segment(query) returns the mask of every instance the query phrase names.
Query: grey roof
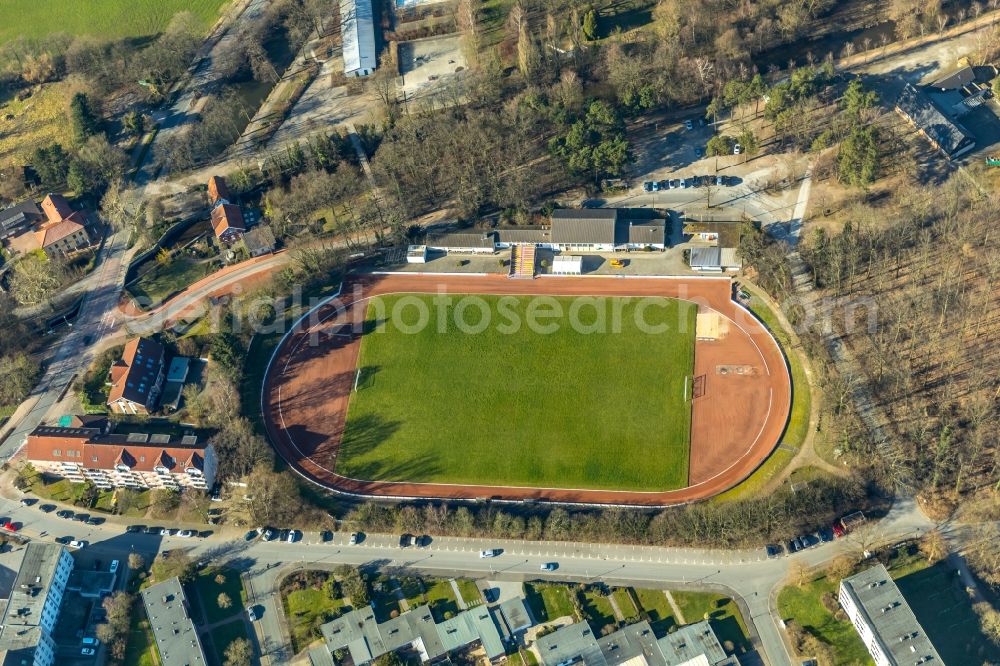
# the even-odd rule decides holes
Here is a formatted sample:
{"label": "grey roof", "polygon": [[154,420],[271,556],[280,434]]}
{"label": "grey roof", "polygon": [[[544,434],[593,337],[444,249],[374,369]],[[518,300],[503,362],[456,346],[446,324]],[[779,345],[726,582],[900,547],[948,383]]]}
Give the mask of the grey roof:
{"label": "grey roof", "polygon": [[653,631],[648,622],[642,621],[628,626],[603,638],[599,639],[598,644],[607,663],[611,666],[622,664],[641,655],[649,666],[665,666],[665,662]]}
{"label": "grey roof", "polygon": [[498,242],[507,243],[547,243],[551,241],[551,231],[549,227],[545,226],[525,226],[521,227],[499,227],[495,229]]}
{"label": "grey roof", "polygon": [[190,358],[180,356],[176,356],[171,360],[166,377],[166,381],[182,382],[186,379],[190,365]]}
{"label": "grey roof", "polygon": [[693,268],[708,268],[721,267],[721,251],[719,247],[715,246],[711,247],[700,247],[692,248],[690,252],[689,264]]}
{"label": "grey roof", "polygon": [[957,90],[961,88],[965,85],[975,80],[975,72],[972,66],[965,66],[945,74],[928,85],[934,88],[945,90]]}
{"label": "grey roof", "polygon": [[325,645],[318,645],[311,648],[308,653],[308,657],[310,662],[310,666],[336,666],[332,655]]}
{"label": "grey roof", "polygon": [[616,245],[624,243],[624,234],[619,233],[618,216],[618,209],[558,209],[553,211],[551,216],[552,242],[558,244],[568,244],[591,245],[595,244]]}
{"label": "grey roof", "polygon": [[53,592],[53,584],[61,559],[69,556],[63,546],[32,541],[25,548],[25,553],[13,585],[2,619],[3,630],[0,634],[0,652],[30,655],[39,643],[47,638],[39,625],[46,603],[53,594],[52,604],[60,603],[65,580],[57,591]]}
{"label": "grey roof", "polygon": [[35,201],[29,199],[18,203],[0,211],[0,230],[6,231],[12,229],[35,222],[44,218],[44,214]]}
{"label": "grey roof", "polygon": [[499,610],[510,633],[516,633],[525,629],[531,626],[532,622],[525,606],[523,598],[518,596],[506,600],[499,604]]}
{"label": "grey roof", "polygon": [[251,254],[255,252],[269,252],[273,250],[277,242],[269,225],[258,225],[242,236],[241,240],[244,245]]}
{"label": "grey roof", "polygon": [[536,640],[536,646],[542,662],[546,666],[556,666],[581,661],[587,666],[607,666],[607,662],[592,630],[587,622],[579,622],[561,628]]}
{"label": "grey roof", "polygon": [[174,577],[143,590],[141,594],[150,625],[155,638],[161,666],[206,666],[206,660],[197,632],[189,615],[183,588],[178,578]]}
{"label": "grey roof", "polygon": [[949,158],[973,148],[975,141],[973,135],[960,124],[946,117],[926,95],[907,82],[897,100],[896,108],[905,115],[936,144]]}
{"label": "grey roof", "polygon": [[503,642],[487,608],[479,607],[464,611],[437,625],[428,605],[417,607],[383,623],[377,623],[373,610],[368,607],[356,609],[320,627],[329,653],[347,648],[354,663],[359,665],[367,663],[386,653],[399,650],[412,644],[423,652],[423,661],[435,659],[451,651],[477,641],[481,642],[485,651],[492,657],[504,654]]}
{"label": "grey roof", "polygon": [[373,610],[369,607],[364,607],[352,611],[321,626],[321,632],[328,648],[331,653],[339,649],[348,649],[355,664],[363,664],[388,651],[383,644]]}
{"label": "grey roof", "polygon": [[909,663],[923,657],[933,657],[929,664],[944,664],[942,660],[884,565],[878,565],[841,581],[841,591],[852,597],[858,609],[862,612],[880,645],[883,654],[889,655],[898,663]]}
{"label": "grey roof", "polygon": [[482,232],[468,233],[456,232],[454,233],[444,233],[427,235],[426,244],[428,247],[439,248],[489,248],[491,249],[495,247],[495,240],[492,232]]}
{"label": "grey roof", "polygon": [[725,653],[708,621],[704,620],[696,623],[684,626],[657,641],[666,666],[677,666],[704,655],[711,666],[720,666],[740,663],[734,658],[730,659]]}
{"label": "grey roof", "polygon": [[643,221],[631,220],[628,223],[628,242],[631,244],[664,244],[666,235],[666,223],[664,219]]}
{"label": "grey roof", "polygon": [[348,74],[363,69],[367,69],[369,73],[375,70],[376,60],[373,10],[371,0],[340,0],[342,44],[344,63],[344,72]]}
{"label": "grey roof", "polygon": [[97,598],[109,594],[113,591],[117,575],[107,571],[75,570],[70,575],[66,586],[68,590],[75,592],[86,598]]}

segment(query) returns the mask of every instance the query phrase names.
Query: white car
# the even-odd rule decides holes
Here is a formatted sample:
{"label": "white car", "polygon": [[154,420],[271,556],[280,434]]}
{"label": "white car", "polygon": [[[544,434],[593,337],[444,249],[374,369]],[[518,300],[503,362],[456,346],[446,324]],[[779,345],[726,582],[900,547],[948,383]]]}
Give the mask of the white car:
{"label": "white car", "polygon": [[113,574],[116,573],[119,567],[119,560],[112,560],[110,565],[109,572]]}
{"label": "white car", "polygon": [[257,614],[256,614],[254,606],[251,605],[246,608],[246,610],[248,617],[251,622],[256,621],[258,618]]}
{"label": "white car", "polygon": [[742,153],[742,146],[738,143],[734,145],[733,152],[734,155],[738,155]]}
{"label": "white car", "polygon": [[160,531],[160,536],[172,536],[173,534],[173,530],[169,528],[162,528]]}
{"label": "white car", "polygon": [[357,534],[356,532],[351,534],[349,542],[350,545],[356,545],[358,542],[358,532]]}
{"label": "white car", "polygon": [[687,130],[692,130],[694,126],[692,120],[689,119],[684,121],[685,126]]}
{"label": "white car", "polygon": [[287,543],[294,543],[300,540],[302,535],[300,531],[294,529],[289,531],[287,539]]}
{"label": "white car", "polygon": [[85,648],[81,648],[81,655],[84,656],[93,656],[97,653],[96,652],[93,648],[83,647]]}
{"label": "white car", "polygon": [[191,530],[181,530],[176,533],[176,537],[183,538],[188,538],[193,537],[195,533]]}
{"label": "white car", "polygon": [[84,540],[73,540],[69,542],[68,547],[76,549],[80,549],[86,546],[87,542]]}
{"label": "white car", "polygon": [[483,550],[479,553],[481,558],[491,558],[500,555],[501,551],[498,549],[491,549],[487,550]]}

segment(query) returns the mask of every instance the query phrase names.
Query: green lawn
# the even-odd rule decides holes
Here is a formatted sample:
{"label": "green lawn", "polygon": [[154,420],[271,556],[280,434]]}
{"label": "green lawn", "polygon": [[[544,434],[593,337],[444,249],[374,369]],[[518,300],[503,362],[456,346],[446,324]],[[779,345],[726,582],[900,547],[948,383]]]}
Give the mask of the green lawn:
{"label": "green lawn", "polygon": [[[811,395],[808,380],[799,355],[805,352],[798,348],[792,348],[791,339],[768,304],[755,295],[751,301],[750,308],[769,329],[785,353],[790,368],[793,396],[789,420],[780,442],[783,445],[797,449],[801,447],[808,432],[811,403]],[[755,495],[776,475],[784,469],[795,455],[792,451],[776,448],[769,458],[749,477],[743,482],[730,490],[715,497],[713,501],[737,500]]]}
{"label": "green lawn", "polygon": [[585,618],[588,622],[595,634],[601,635],[603,628],[609,625],[613,625],[617,623],[611,604],[607,598],[598,594],[594,591],[587,591],[579,594]]}
{"label": "green lawn", "polygon": [[407,577],[400,580],[403,592],[410,608],[426,604],[430,606],[436,621],[440,622],[444,620],[446,613],[450,613],[449,617],[457,614],[460,610],[456,601],[453,588],[447,579],[421,578]]}
{"label": "green lawn", "polygon": [[849,620],[838,620],[822,605],[821,598],[824,593],[837,594],[837,584],[824,576],[807,584],[802,589],[791,584],[780,591],[777,602],[780,616],[783,620],[793,619],[807,631],[832,647],[836,665],[871,664],[871,660],[864,645]]}
{"label": "green lawn", "polygon": [[462,597],[468,607],[472,607],[483,603],[482,595],[474,580],[465,578],[460,578],[456,580]]}
{"label": "green lawn", "polygon": [[345,606],[342,598],[334,599],[323,589],[308,588],[303,590],[292,590],[284,599],[286,614],[290,626],[293,648],[296,653],[304,649],[313,641],[319,638],[318,634],[313,631],[320,623],[324,623],[336,618]]}
{"label": "green lawn", "polygon": [[[239,572],[232,569],[217,569],[213,567],[209,567],[198,573],[192,584],[197,590],[196,598],[201,600],[199,606],[204,615],[204,622],[210,624],[240,614],[245,608],[246,594],[243,588]],[[221,592],[229,596],[231,603],[230,608],[223,608],[218,605],[218,597]],[[225,579],[222,584],[216,583],[215,578],[220,573]]]}
{"label": "green lawn", "polygon": [[209,655],[209,664],[213,663],[217,666],[222,666],[225,662],[225,651],[229,644],[235,640],[241,638],[248,638],[247,633],[246,626],[242,618],[237,618],[229,622],[218,626],[211,630],[210,634],[213,651]]}
{"label": "green lawn", "polygon": [[669,632],[670,628],[679,624],[674,616],[666,597],[663,591],[658,589],[636,588],[635,591],[642,609],[648,614],[650,623],[656,635],[662,636]]}
{"label": "green lawn", "polygon": [[38,38],[59,32],[75,36],[84,34],[109,39],[155,36],[165,28],[175,13],[190,10],[207,31],[219,16],[219,9],[228,2],[222,0],[82,0],[4,0],[0,5],[0,44],[19,36]]}
{"label": "green lawn", "polygon": [[707,614],[720,643],[731,642],[734,647],[743,646],[746,650],[751,648],[748,634],[742,617],[736,604],[728,596],[707,592],[672,591],[672,595],[687,623],[693,623],[703,620]]}
{"label": "green lawn", "polygon": [[[670,299],[589,298],[573,306],[574,299],[474,296],[463,318],[481,332],[461,332],[455,322],[456,305],[443,315],[436,297],[408,295],[373,299],[368,312],[369,331],[361,345],[359,389],[352,397],[336,471],[351,478],[405,481],[609,489],[664,490],[687,486],[691,405],[685,398],[685,383],[693,368],[695,305]],[[596,310],[605,313],[605,333],[574,330],[571,321],[593,324]],[[550,331],[536,333],[527,323],[526,312],[563,313],[538,319]],[[635,320],[640,317],[663,331],[641,331]],[[486,311],[490,325],[476,327]],[[422,312],[426,315],[425,326],[415,326]]]}
{"label": "green lawn", "polygon": [[128,287],[128,291],[136,300],[140,308],[147,309],[157,306],[170,297],[213,272],[217,266],[213,261],[202,262],[183,254],[174,257],[168,264],[155,266]]}
{"label": "green lawn", "polygon": [[627,588],[617,588],[612,592],[612,596],[617,604],[621,612],[624,619],[626,619],[637,616],[638,612],[628,592]]}
{"label": "green lawn", "polygon": [[130,631],[123,663],[138,666],[155,666],[158,662],[153,635],[142,603],[138,601],[133,608]]}
{"label": "green lawn", "polygon": [[526,583],[524,587],[526,600],[536,621],[540,623],[548,622],[560,617],[574,615],[574,609],[571,599],[572,590],[567,585],[543,583]]}
{"label": "green lawn", "polygon": [[956,572],[943,561],[935,565],[914,571],[896,579],[897,585],[945,663],[952,664],[995,663],[1000,660],[1000,652],[982,632],[976,615],[972,609],[969,598]]}

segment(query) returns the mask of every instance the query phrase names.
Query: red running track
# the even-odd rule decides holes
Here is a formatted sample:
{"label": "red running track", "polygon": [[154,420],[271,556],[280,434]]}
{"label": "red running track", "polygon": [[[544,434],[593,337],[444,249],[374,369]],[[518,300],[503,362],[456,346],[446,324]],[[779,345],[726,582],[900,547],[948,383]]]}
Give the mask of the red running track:
{"label": "red running track", "polygon": [[[756,318],[732,301],[730,278],[697,278],[546,277],[533,280],[514,280],[498,275],[439,275],[400,273],[388,275],[362,274],[346,282],[339,298],[315,309],[281,341],[270,363],[263,387],[262,408],[267,431],[278,453],[302,476],[328,489],[354,495],[402,498],[529,500],[586,504],[664,506],[706,499],[731,488],[751,474],[772,453],[783,433],[791,405],[791,383],[783,354],[772,336]],[[697,340],[695,346],[695,374],[704,376],[704,394],[693,400],[689,485],[682,489],[652,492],[394,482],[352,479],[336,474],[336,458],[344,427],[362,336],[343,324],[364,321],[368,297],[392,293],[436,293],[440,291],[456,294],[583,296],[659,296],[697,302],[700,312],[717,311],[728,331],[717,340]],[[733,365],[749,371],[741,374],[732,372]]]}

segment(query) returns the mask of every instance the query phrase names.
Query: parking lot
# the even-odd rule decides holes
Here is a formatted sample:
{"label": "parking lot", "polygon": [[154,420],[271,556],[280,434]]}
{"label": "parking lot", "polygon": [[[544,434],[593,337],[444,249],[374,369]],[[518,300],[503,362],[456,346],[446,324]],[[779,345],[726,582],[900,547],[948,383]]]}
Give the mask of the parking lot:
{"label": "parking lot", "polygon": [[401,85],[398,94],[400,101],[411,102],[432,97],[440,97],[449,95],[449,89],[462,75],[468,68],[460,47],[460,37],[454,34],[400,43],[398,47],[399,68]]}

